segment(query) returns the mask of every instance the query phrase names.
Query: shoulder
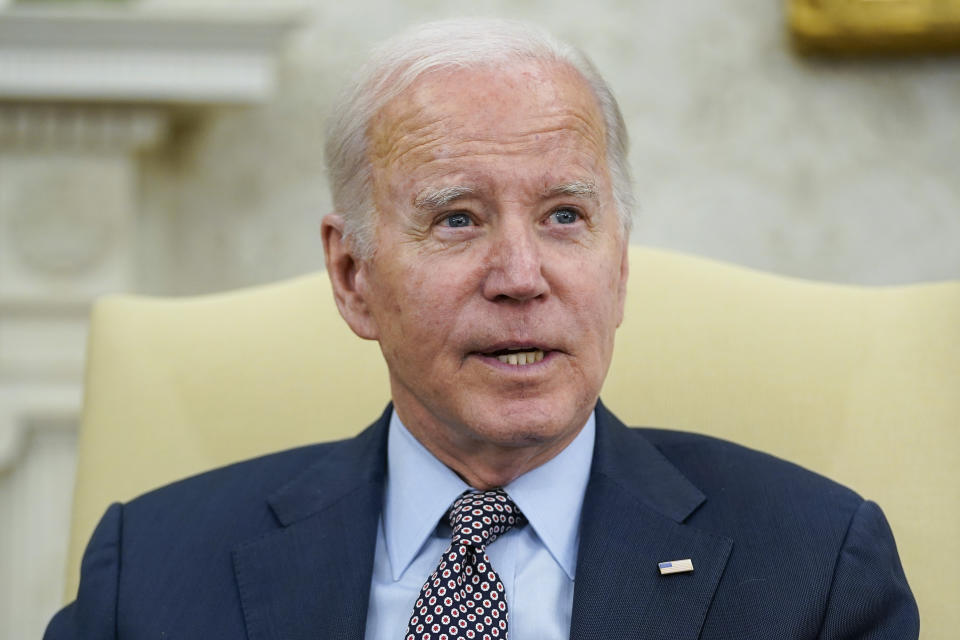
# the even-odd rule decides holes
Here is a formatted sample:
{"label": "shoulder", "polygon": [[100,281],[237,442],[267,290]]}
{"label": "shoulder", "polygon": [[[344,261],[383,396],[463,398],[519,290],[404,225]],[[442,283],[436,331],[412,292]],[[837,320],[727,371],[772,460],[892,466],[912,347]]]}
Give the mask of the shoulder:
{"label": "shoulder", "polygon": [[218,629],[223,638],[244,634],[233,564],[233,553],[241,546],[283,530],[284,518],[291,514],[291,503],[313,511],[317,500],[337,500],[350,493],[350,488],[376,477],[376,468],[385,447],[381,420],[352,439],[292,449],[221,467],[157,488],[124,504],[116,503],[108,509],[87,547],[82,564],[80,590],[74,611],[100,618],[99,609],[113,609],[117,628],[122,623],[132,629],[176,628],[178,624],[195,625],[202,621],[204,631]]}
{"label": "shoulder", "polygon": [[173,500],[177,501],[191,497],[204,496],[210,501],[226,499],[241,490],[246,495],[264,496],[275,490],[291,477],[326,456],[332,448],[342,446],[342,442],[331,443],[314,444],[268,454],[218,467],[175,481],[152,490],[130,501],[126,507],[145,507]]}
{"label": "shoulder", "polygon": [[192,539],[201,547],[217,541],[219,545],[257,535],[276,526],[268,501],[271,496],[306,470],[318,464],[342,446],[342,441],[307,446],[274,453],[227,465],[176,481],[148,492],[123,505],[123,536],[127,544],[163,544],[163,539],[176,539],[181,544]]}
{"label": "shoulder", "polygon": [[689,520],[690,524],[728,532],[734,538],[747,539],[766,545],[789,540],[804,546],[838,549],[854,519],[865,503],[864,499],[854,491],[822,475],[793,463],[739,444],[700,434],[646,428],[629,431],[647,440],[687,479],[702,491],[706,499]]}
{"label": "shoulder", "polygon": [[820,498],[828,497],[856,508],[864,500],[850,489],[822,475],[791,462],[737,443],[701,434],[650,428],[632,428],[630,431],[645,438],[690,480],[705,491],[741,489],[749,493],[758,492],[773,495],[784,492],[796,497],[808,495]]}
{"label": "shoulder", "polygon": [[218,517],[227,523],[254,516],[258,518],[268,510],[268,501],[292,486],[307,485],[306,491],[336,491],[339,485],[363,475],[376,474],[374,467],[385,457],[385,418],[381,418],[353,438],[304,446],[265,455],[213,469],[166,485],[142,495],[126,504],[123,509],[127,515],[168,513],[167,518],[186,518],[192,515],[203,516],[199,519],[207,524]]}
{"label": "shoulder", "polygon": [[714,609],[725,614],[708,618],[703,637],[793,637],[788,627],[804,629],[811,637],[847,638],[869,630],[877,638],[917,638],[917,608],[903,573],[892,532],[880,508],[851,489],[794,463],[727,441],[699,434],[653,429],[629,429],[633,437],[641,436],[705,494],[706,498],[685,524],[723,536],[732,541],[732,551],[715,598]]}
{"label": "shoulder", "polygon": [[243,634],[243,625],[235,601],[231,551],[237,544],[276,529],[277,523],[266,500],[277,488],[340,446],[334,443],[299,448],[236,463],[171,483],[123,504],[113,503],[103,516],[87,546],[81,568],[80,588],[75,602],[55,617],[46,637],[82,637],[76,629],[85,628],[83,638],[92,626],[103,627],[101,635],[105,638],[123,623],[133,629],[157,629],[172,624],[166,612],[173,598],[178,599],[178,615],[192,624],[204,624],[203,629],[218,627],[224,634]]}

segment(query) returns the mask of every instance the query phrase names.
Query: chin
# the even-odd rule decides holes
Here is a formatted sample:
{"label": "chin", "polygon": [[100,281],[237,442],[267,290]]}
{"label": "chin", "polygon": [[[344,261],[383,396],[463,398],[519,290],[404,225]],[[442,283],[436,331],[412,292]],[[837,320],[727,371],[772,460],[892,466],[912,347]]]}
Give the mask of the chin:
{"label": "chin", "polygon": [[568,437],[572,439],[585,423],[593,404],[586,408],[574,406],[570,403],[559,402],[548,399],[525,399],[508,401],[500,400],[493,406],[473,407],[470,413],[475,419],[468,419],[471,429],[480,439],[505,447],[523,447],[543,445],[556,440]]}

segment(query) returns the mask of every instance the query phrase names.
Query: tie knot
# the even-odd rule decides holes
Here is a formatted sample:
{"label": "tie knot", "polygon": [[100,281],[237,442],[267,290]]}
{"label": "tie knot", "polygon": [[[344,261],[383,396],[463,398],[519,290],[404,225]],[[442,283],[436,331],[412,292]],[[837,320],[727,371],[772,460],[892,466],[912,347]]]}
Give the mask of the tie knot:
{"label": "tie knot", "polygon": [[466,544],[480,550],[514,526],[521,526],[527,521],[513,500],[500,488],[482,492],[466,491],[453,504],[448,515],[452,531],[452,544]]}

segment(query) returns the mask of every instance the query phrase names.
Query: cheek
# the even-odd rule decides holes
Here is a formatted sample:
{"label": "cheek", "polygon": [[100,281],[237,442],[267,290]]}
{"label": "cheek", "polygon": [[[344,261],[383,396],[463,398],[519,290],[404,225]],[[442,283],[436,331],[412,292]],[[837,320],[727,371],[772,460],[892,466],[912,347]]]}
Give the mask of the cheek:
{"label": "cheek", "polygon": [[581,326],[590,333],[596,335],[598,340],[610,340],[620,318],[621,289],[620,284],[619,269],[610,264],[595,261],[582,264],[580,269],[574,273],[576,290],[573,296],[573,304],[577,314],[581,319]]}
{"label": "cheek", "polygon": [[454,294],[455,286],[438,271],[420,266],[398,270],[390,279],[389,283],[378,292],[378,323],[384,328],[381,343],[386,355],[421,361],[428,359],[437,352],[438,346],[453,329],[457,315],[459,300]]}

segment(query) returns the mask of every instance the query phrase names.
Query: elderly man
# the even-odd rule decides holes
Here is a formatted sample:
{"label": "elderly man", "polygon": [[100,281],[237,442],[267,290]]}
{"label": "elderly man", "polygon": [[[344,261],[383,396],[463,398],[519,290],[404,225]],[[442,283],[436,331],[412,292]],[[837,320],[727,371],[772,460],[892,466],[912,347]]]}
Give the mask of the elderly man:
{"label": "elderly man", "polygon": [[782,461],[704,436],[626,428],[598,402],[624,306],[631,199],[623,121],[608,87],[582,55],[532,27],[486,20],[428,24],[384,45],[347,95],[329,131],[327,156],[336,209],[321,225],[328,269],[341,315],[360,337],[378,341],[389,369],[393,403],[377,422],[353,440],[290,451],[203,474],[109,509],[86,551],[78,600],[53,618],[47,638],[508,638],[917,638],[917,610],[901,569],[891,534],[879,509],[845,488]]}

